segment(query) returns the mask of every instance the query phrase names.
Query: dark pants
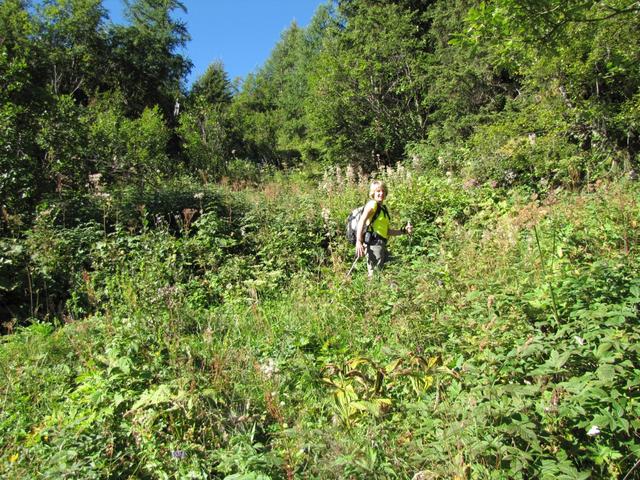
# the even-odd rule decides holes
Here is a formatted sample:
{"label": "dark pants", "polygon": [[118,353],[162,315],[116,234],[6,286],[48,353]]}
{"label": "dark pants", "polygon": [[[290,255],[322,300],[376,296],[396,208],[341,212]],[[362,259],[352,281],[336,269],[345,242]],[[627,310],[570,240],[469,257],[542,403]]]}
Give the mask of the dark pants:
{"label": "dark pants", "polygon": [[388,252],[385,239],[380,239],[379,240],[375,240],[368,244],[366,250],[367,260],[367,264],[369,276],[373,275],[373,271],[376,269],[382,269],[388,258]]}

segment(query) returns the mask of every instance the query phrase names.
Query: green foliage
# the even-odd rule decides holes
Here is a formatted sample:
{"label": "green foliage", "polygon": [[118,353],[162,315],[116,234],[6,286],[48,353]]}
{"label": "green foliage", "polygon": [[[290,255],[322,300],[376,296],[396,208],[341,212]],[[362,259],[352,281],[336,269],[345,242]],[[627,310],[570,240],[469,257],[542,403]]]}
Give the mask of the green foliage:
{"label": "green foliage", "polygon": [[414,24],[414,13],[393,5],[372,5],[347,22],[346,28],[338,34],[328,35],[321,54],[313,68],[310,80],[311,93],[307,103],[309,126],[328,158],[335,162],[342,157],[371,169],[381,162],[391,163],[399,159],[407,142],[422,138],[425,132],[426,112],[417,93],[426,88],[425,65],[427,60]]}
{"label": "green foliage", "polygon": [[308,134],[309,125],[306,116],[305,102],[309,95],[309,75],[321,50],[323,40],[332,23],[329,5],[324,5],[319,7],[309,26],[303,29],[294,22],[283,33],[264,65],[254,73],[247,76],[233,101],[231,111],[233,119],[237,125],[240,139],[236,147],[236,155],[263,163],[290,166],[306,160],[316,160],[317,153],[313,139]]}
{"label": "green foliage", "polygon": [[55,191],[60,192],[64,190],[81,191],[85,186],[87,179],[89,166],[86,161],[86,126],[81,115],[82,108],[76,104],[70,96],[55,97],[50,113],[43,115],[40,121],[40,127],[36,138],[39,146],[45,154],[43,169],[55,187]]}
{"label": "green foliage", "polygon": [[[253,210],[246,218],[247,226],[252,229],[248,231],[249,239],[256,244],[258,257],[263,265],[264,272],[259,275],[267,277],[257,279],[261,284],[266,282],[267,286],[271,283],[274,287],[279,284],[278,280],[280,276],[286,277],[293,273],[303,270],[311,269],[323,262],[323,247],[322,243],[324,224],[316,203],[310,198],[299,198],[295,199],[287,198],[286,191],[277,191],[275,198],[267,198],[258,200]],[[295,201],[295,211],[292,203],[291,200]]]}
{"label": "green foliage", "polygon": [[586,181],[592,181],[604,174],[598,158],[585,155],[571,138],[571,125],[561,116],[562,107],[557,98],[544,98],[533,105],[514,105],[514,111],[504,112],[490,125],[478,128],[469,143],[476,156],[469,158],[463,169],[467,175],[481,182],[489,181],[504,186],[519,184],[536,185],[543,188],[556,185],[566,185],[577,186]]}
{"label": "green foliage", "polygon": [[[589,1],[568,2],[542,1],[523,6],[509,0],[471,8],[467,20],[469,28],[462,44],[476,48],[487,48],[492,61],[519,76],[529,105],[538,104],[537,112],[544,114],[551,109],[558,120],[544,126],[542,133],[555,138],[567,169],[573,170],[572,183],[588,181],[602,172],[630,170],[633,166],[637,135],[633,120],[633,97],[637,90],[639,77],[628,68],[635,62],[637,51],[628,47],[637,43],[637,31],[633,26],[637,8],[624,2],[605,3]],[[632,120],[621,129],[614,119],[620,117]],[[567,154],[563,144],[575,150],[575,154]],[[527,107],[521,116],[529,117]],[[626,151],[622,152],[617,148],[623,145]],[[585,152],[592,158],[585,159]]]}
{"label": "green foliage", "polygon": [[3,231],[18,233],[20,223],[26,229],[40,199],[54,191],[63,195],[85,190],[89,183],[89,175],[101,173],[104,183],[127,181],[154,182],[157,177],[176,170],[173,162],[168,161],[169,143],[172,134],[160,109],[172,114],[180,80],[189,68],[188,62],[173,52],[188,39],[181,22],[165,21],[172,10],[181,6],[177,1],[161,6],[145,5],[142,1],[131,7],[150,23],[142,21],[130,27],[104,26],[105,10],[99,0],[72,0],[38,3],[35,8],[28,8],[26,2],[12,0],[1,5],[0,18],[3,33],[0,43],[0,78],[2,82],[0,121],[0,152]]}
{"label": "green foliage", "polygon": [[233,211],[236,206],[230,199],[228,207],[220,189],[194,184],[189,178],[176,178],[169,182],[165,181],[162,190],[150,185],[142,188],[124,186],[103,195],[98,192],[98,197],[104,210],[104,220],[111,231],[117,227],[126,228],[134,232],[152,229],[168,229],[175,233],[179,233],[183,230],[186,213],[191,215],[191,220],[195,221],[198,215],[211,210],[218,212],[224,212]]}
{"label": "green foliage", "polygon": [[125,14],[133,24],[125,26],[117,25],[108,31],[107,45],[110,52],[107,58],[107,71],[105,77],[111,90],[121,90],[127,99],[128,113],[133,116],[138,116],[147,108],[152,108],[155,104],[160,107],[163,115],[168,118],[173,113],[175,100],[180,94],[180,82],[192,67],[191,62],[178,52],[188,41],[190,37],[183,20],[173,17],[173,11],[186,11],[183,2],[176,0],[165,0],[158,2],[147,0],[127,0]]}
{"label": "green foliage", "polygon": [[[3,211],[15,218],[29,216],[26,207],[30,205],[36,195],[41,179],[36,175],[38,167],[35,120],[43,96],[42,87],[37,84],[33,78],[38,72],[34,65],[33,58],[37,49],[29,40],[35,30],[24,3],[17,0],[10,0],[0,4],[0,29],[3,33],[0,45],[0,120],[0,194]],[[14,227],[4,218],[3,227]]]}
{"label": "green foliage", "polygon": [[127,144],[127,152],[130,157],[128,162],[129,172],[141,184],[146,181],[153,181],[157,176],[169,173],[171,166],[166,150],[170,134],[158,107],[145,108],[140,117],[127,125],[128,129]]}
{"label": "green foliage", "polygon": [[85,100],[101,82],[100,74],[104,72],[102,56],[104,52],[103,22],[107,13],[100,0],[60,0],[56,2],[47,2],[37,5],[38,14],[36,18],[39,30],[38,40],[47,46],[39,52],[43,57],[40,61],[44,63],[44,73],[47,77],[40,80],[50,87],[55,96],[69,95],[79,99]]}
{"label": "green foliage", "polygon": [[[90,174],[100,174],[93,183],[94,189],[103,190],[105,186],[116,184],[132,184],[141,186],[148,183],[152,184],[175,169],[167,154],[167,147],[171,134],[158,107],[145,109],[139,117],[131,119],[126,117],[121,106],[123,101],[120,95],[107,95],[94,105],[85,113],[89,127],[89,142]],[[85,178],[87,183],[91,179]]]}
{"label": "green foliage", "polygon": [[486,45],[482,43],[470,48],[461,46],[453,40],[458,32],[468,30],[465,19],[473,2],[462,0],[451,2],[437,2],[424,13],[431,25],[425,35],[433,51],[427,69],[428,87],[423,96],[429,112],[429,126],[424,140],[415,145],[421,152],[413,152],[429,165],[439,167],[444,171],[459,172],[468,157],[475,154],[473,146],[467,144],[467,140],[477,129],[494,123],[495,114],[501,112],[510,99],[517,97],[521,82],[516,73],[498,63],[488,54]]}
{"label": "green foliage", "polygon": [[91,160],[93,164],[91,174],[99,173],[102,175],[101,182],[108,184],[115,183],[122,174],[127,153],[126,144],[127,127],[128,121],[121,106],[124,101],[121,95],[112,95],[106,94],[97,99],[90,107],[86,113],[89,128],[88,139]]}
{"label": "green foliage", "polygon": [[34,317],[46,317],[61,316],[69,313],[65,308],[69,293],[85,283],[86,270],[90,267],[89,253],[92,246],[103,234],[101,226],[95,223],[85,223],[74,228],[61,228],[52,224],[52,218],[55,214],[53,209],[41,211],[38,215],[31,230],[27,234],[24,244],[29,255],[28,263],[19,266],[19,278],[28,277],[28,284],[22,286],[28,288],[23,297],[29,299],[29,316]]}
{"label": "green foliage", "polygon": [[9,213],[14,216],[18,214],[29,214],[24,208],[26,202],[30,202],[36,193],[38,182],[35,175],[37,162],[27,153],[34,150],[34,137],[28,138],[34,132],[22,131],[26,138],[22,137],[20,126],[26,118],[20,108],[8,103],[3,102],[0,108],[0,167],[2,171],[0,175],[0,193],[2,197],[2,208],[6,213],[3,223],[3,227],[14,228],[7,219]]}
{"label": "green foliage", "polygon": [[3,239],[0,243],[0,289],[3,299],[0,309],[0,314],[3,321],[3,333],[12,330],[17,318],[26,317],[29,312],[19,311],[24,308],[22,301],[24,300],[24,292],[28,290],[28,278],[26,274],[27,254],[26,250],[22,244],[15,240],[11,239]]}
{"label": "green foliage", "polygon": [[178,132],[182,138],[184,151],[189,156],[189,167],[212,180],[218,180],[227,170],[227,163],[235,152],[232,148],[234,144],[231,119],[226,106],[218,104],[217,105],[205,103],[204,99],[196,101],[190,110],[180,116]]}
{"label": "green foliage", "polygon": [[[121,214],[141,200],[132,189],[129,199],[108,211],[107,229],[89,224],[71,228],[51,227],[54,212],[41,214],[26,243],[5,242],[0,270],[4,294],[11,295],[27,284],[12,273],[27,261],[36,291],[72,289],[64,326],[57,328],[38,323],[13,330],[0,347],[4,407],[0,423],[4,476],[59,476],[64,469],[84,478],[136,475],[206,478],[276,478],[292,476],[320,478],[409,478],[415,476],[541,478],[619,478],[632,470],[638,450],[637,335],[635,331],[640,292],[637,276],[640,207],[635,183],[605,184],[591,192],[537,196],[524,189],[507,191],[464,184],[452,176],[416,173],[400,167],[377,173],[389,183],[392,222],[412,219],[416,234],[391,240],[395,263],[368,282],[362,264],[347,278],[353,252],[341,240],[344,214],[365,195],[366,183],[354,172],[328,171],[320,186],[297,177],[273,176],[268,184],[238,192],[213,190],[187,184],[144,199],[145,209],[133,210],[131,220]],[[180,215],[180,223],[154,222],[154,216],[172,204],[192,202],[193,216]],[[136,219],[137,226],[128,231],[121,223]]]}
{"label": "green foliage", "polygon": [[[321,7],[307,28],[291,24],[266,63],[233,91],[221,64],[214,64],[186,95],[179,85],[191,64],[176,52],[189,38],[184,24],[172,17],[182,1],[127,1],[130,26],[105,26],[103,5],[97,0],[46,2],[33,9],[18,0],[0,3],[0,319],[3,336],[0,345],[0,476],[11,478],[628,478],[637,476],[639,422],[637,322],[640,302],[637,162],[639,121],[637,7],[620,1],[448,2],[348,0]],[[393,227],[412,221],[415,234],[390,239],[393,261],[370,281],[344,238],[344,220],[351,209],[365,201],[371,172],[387,182]]]}
{"label": "green foliage", "polygon": [[223,174],[227,174],[227,166],[231,158],[236,159],[236,148],[238,148],[238,128],[234,126],[233,115],[228,111],[234,91],[222,64],[218,62],[210,65],[205,73],[195,81],[189,93],[187,109],[180,115],[177,131],[182,141],[182,147],[188,158],[188,165],[191,170],[195,171],[207,180],[219,180]]}
{"label": "green foliage", "polygon": [[204,74],[195,81],[190,92],[191,99],[201,99],[207,104],[211,105],[222,104],[229,104],[232,99],[233,89],[231,83],[228,78],[228,75],[224,69],[224,65],[220,62],[215,62],[207,68]]}

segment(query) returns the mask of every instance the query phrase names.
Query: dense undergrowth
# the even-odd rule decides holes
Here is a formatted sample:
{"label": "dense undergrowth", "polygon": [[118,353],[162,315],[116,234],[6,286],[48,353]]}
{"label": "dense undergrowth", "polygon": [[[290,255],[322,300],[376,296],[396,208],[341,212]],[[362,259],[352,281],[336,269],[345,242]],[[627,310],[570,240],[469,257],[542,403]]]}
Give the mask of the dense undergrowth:
{"label": "dense undergrowth", "polygon": [[343,236],[343,221],[352,207],[365,201],[367,180],[350,170],[327,173],[322,179],[291,175],[241,189],[222,186],[179,186],[147,197],[143,204],[126,203],[126,191],[106,203],[92,203],[91,215],[56,204],[42,212],[24,242],[4,240],[5,272],[29,256],[29,274],[4,288],[56,289],[58,308],[32,296],[30,313],[50,311],[49,321],[14,323],[1,344],[0,472],[4,478],[212,478],[242,479],[293,478],[522,478],[637,478],[640,441],[638,305],[640,301],[638,185],[630,182],[602,183],[579,192],[511,190],[466,184],[450,177],[400,168],[380,173],[390,184],[389,204],[393,222],[413,221],[415,234],[392,240],[394,263],[370,282],[360,261],[348,277],[354,254]]}

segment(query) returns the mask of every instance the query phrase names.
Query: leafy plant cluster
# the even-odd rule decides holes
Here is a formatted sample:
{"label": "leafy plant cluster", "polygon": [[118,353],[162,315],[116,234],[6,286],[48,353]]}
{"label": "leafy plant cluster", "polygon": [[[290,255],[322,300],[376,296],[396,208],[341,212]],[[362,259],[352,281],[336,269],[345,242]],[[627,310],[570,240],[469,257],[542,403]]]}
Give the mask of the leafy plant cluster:
{"label": "leafy plant cluster", "polygon": [[[399,168],[378,173],[390,184],[389,204],[394,222],[407,217],[415,223],[416,235],[392,240],[395,262],[370,282],[361,263],[346,277],[354,257],[342,237],[342,221],[352,205],[366,196],[366,179],[339,169],[327,172],[319,184],[299,176],[275,176],[256,189],[206,191],[201,212],[175,229],[141,209],[134,231],[122,224],[82,226],[96,235],[81,234],[85,248],[73,253],[87,263],[74,263],[57,250],[41,252],[51,271],[82,271],[67,304],[67,323],[56,328],[46,323],[18,326],[2,343],[2,473],[11,478],[38,476],[177,478],[604,478],[634,477],[638,455],[638,341],[636,329],[640,288],[637,277],[638,219],[637,186],[629,183],[605,184],[579,194],[556,191],[543,197],[529,189],[504,190],[465,185],[458,179]],[[64,229],[70,239],[80,226]]]}

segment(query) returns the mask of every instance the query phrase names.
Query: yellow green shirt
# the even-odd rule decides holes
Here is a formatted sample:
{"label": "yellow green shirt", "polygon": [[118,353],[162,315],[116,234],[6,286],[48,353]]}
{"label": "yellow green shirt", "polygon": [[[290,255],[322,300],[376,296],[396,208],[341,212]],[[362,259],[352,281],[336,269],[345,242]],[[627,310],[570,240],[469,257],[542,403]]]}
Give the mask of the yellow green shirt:
{"label": "yellow green shirt", "polygon": [[[388,233],[390,221],[390,218],[386,215],[383,209],[372,224],[370,224],[371,228],[375,233],[384,238],[388,240]],[[372,209],[373,213],[372,216],[374,215],[379,205],[374,200],[370,200],[375,203]]]}

